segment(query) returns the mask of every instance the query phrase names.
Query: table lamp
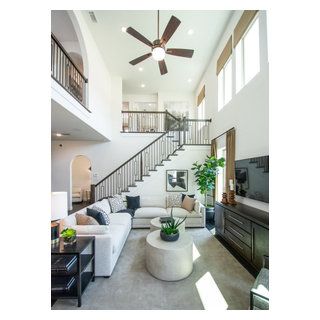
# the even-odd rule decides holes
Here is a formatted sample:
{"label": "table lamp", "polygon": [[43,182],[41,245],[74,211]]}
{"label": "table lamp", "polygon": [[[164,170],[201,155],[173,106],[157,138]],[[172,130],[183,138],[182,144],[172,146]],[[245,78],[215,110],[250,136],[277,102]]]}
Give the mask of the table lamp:
{"label": "table lamp", "polygon": [[68,208],[67,193],[68,192],[52,192],[51,195],[51,244],[56,244],[59,240],[59,220],[64,218],[67,217],[68,213],[67,206]]}

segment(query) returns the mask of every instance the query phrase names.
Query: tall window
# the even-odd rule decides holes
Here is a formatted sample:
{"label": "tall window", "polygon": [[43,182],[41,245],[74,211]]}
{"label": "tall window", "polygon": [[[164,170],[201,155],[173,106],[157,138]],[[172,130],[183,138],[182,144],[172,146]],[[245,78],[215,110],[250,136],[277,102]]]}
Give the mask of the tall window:
{"label": "tall window", "polygon": [[236,92],[239,92],[260,70],[260,58],[259,35],[259,19],[257,16],[251,23],[237,44],[235,48],[236,62]]}
{"label": "tall window", "polygon": [[231,56],[223,68],[220,72],[218,76],[218,111],[220,111],[232,98],[232,61]]}
{"label": "tall window", "polygon": [[232,37],[230,37],[219,57],[217,61],[216,73],[218,77],[218,111],[220,111],[226,103],[227,104],[232,98]]}
{"label": "tall window", "polygon": [[[217,180],[217,191],[216,196],[217,194],[217,200],[221,200],[222,194],[224,192],[226,175],[226,170],[224,166],[223,168],[219,168],[219,170]],[[222,147],[224,148],[219,148],[217,151],[217,155],[218,159],[222,157],[225,158],[226,158],[226,147]]]}
{"label": "tall window", "polygon": [[205,119],[205,99],[204,97],[200,104],[197,108],[197,118],[200,119]]}

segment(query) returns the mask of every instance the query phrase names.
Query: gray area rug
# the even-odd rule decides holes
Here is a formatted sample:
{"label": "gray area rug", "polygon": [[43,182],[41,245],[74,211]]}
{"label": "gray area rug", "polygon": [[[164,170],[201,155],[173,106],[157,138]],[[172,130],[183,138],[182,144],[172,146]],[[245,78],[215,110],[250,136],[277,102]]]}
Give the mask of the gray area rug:
{"label": "gray area rug", "polygon": [[90,283],[83,294],[82,307],[78,309],[76,300],[59,300],[53,305],[52,310],[89,309],[94,310],[191,310],[211,309],[216,310],[227,309],[232,310],[249,309],[249,293],[254,281],[252,276],[206,228],[185,230],[193,237],[195,247],[194,256],[194,270],[188,278],[174,282],[168,282],[159,280],[150,275],[145,267],[145,239],[149,231],[148,229],[135,229],[131,231],[111,277],[109,278],[97,277],[95,281]]}

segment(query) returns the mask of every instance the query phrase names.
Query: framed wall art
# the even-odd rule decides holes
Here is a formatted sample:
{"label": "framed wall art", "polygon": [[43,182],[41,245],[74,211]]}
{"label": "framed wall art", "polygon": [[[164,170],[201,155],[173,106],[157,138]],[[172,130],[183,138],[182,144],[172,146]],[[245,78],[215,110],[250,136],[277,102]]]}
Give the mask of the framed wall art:
{"label": "framed wall art", "polygon": [[166,173],[166,191],[169,192],[184,192],[188,190],[188,170],[167,170]]}

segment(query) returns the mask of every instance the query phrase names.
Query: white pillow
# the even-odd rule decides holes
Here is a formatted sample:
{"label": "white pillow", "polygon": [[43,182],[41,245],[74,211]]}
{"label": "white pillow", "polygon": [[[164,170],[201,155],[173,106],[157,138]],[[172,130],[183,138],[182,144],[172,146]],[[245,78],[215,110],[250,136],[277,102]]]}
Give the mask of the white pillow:
{"label": "white pillow", "polygon": [[102,200],[95,203],[93,204],[97,207],[101,208],[106,214],[110,214],[111,212],[111,210],[109,202],[107,199],[102,199]]}

